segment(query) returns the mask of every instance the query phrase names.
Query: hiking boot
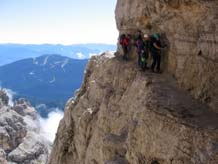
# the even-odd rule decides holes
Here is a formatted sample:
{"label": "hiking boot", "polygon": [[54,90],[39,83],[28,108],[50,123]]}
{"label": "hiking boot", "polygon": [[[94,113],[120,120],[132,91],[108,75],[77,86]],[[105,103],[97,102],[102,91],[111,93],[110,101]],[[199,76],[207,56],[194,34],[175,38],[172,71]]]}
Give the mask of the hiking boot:
{"label": "hiking boot", "polygon": [[150,68],[146,66],[145,69],[147,70],[151,69]]}
{"label": "hiking boot", "polygon": [[143,69],[139,67],[138,69],[139,71],[143,71]]}
{"label": "hiking boot", "polygon": [[140,71],[145,72],[145,68],[141,68]]}
{"label": "hiking boot", "polygon": [[161,74],[163,72],[161,70],[157,70],[157,72],[155,73]]}
{"label": "hiking boot", "polygon": [[154,69],[151,69],[151,72],[154,73],[155,73]]}

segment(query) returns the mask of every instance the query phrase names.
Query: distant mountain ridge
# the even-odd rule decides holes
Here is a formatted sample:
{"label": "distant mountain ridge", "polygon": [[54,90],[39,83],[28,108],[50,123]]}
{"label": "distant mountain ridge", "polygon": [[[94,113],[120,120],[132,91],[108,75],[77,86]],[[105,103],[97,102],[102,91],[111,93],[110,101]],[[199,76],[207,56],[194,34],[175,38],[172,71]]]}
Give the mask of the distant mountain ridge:
{"label": "distant mountain ridge", "polygon": [[89,58],[94,54],[99,54],[106,51],[115,51],[116,49],[116,45],[108,44],[75,44],[71,45],[51,44],[39,44],[41,45],[33,44],[0,44],[0,66],[11,63],[15,61],[31,57],[37,57],[46,54],[58,54],[69,57],[75,59],[85,59]]}
{"label": "distant mountain ridge", "polygon": [[72,97],[74,91],[80,87],[83,77],[84,70],[87,63],[88,59],[81,60],[71,59],[71,58],[58,55],[45,55],[35,58],[31,58],[25,59],[9,64],[0,67],[0,83],[2,87],[11,89],[17,93],[16,97],[24,97],[29,99],[34,105],[41,104],[45,104],[50,107],[63,107],[69,97]]}

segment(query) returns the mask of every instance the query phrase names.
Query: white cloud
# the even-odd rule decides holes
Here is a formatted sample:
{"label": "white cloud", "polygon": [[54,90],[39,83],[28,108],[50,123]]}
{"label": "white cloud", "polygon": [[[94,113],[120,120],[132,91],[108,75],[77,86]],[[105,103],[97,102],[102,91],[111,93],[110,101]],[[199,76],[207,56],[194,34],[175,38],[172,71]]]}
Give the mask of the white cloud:
{"label": "white cloud", "polygon": [[32,70],[29,74],[30,75],[34,75],[35,74]]}
{"label": "white cloud", "polygon": [[40,117],[39,120],[40,120],[40,124],[42,136],[43,136],[49,140],[49,141],[53,142],[55,138],[55,135],[57,131],[58,126],[60,121],[63,117],[64,114],[62,110],[57,109],[56,110],[51,112],[48,114],[48,118],[44,118]]}
{"label": "white cloud", "polygon": [[46,109],[46,105],[44,104],[39,104],[35,106],[36,109],[41,108]]}
{"label": "white cloud", "polygon": [[79,59],[84,59],[85,57],[85,55],[80,52],[79,52],[76,54]]}

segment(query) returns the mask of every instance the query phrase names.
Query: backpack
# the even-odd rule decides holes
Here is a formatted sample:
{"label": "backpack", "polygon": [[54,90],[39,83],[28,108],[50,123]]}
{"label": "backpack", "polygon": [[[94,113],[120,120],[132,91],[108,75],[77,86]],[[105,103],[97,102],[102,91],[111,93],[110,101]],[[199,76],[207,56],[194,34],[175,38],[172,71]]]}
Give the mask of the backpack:
{"label": "backpack", "polygon": [[125,36],[127,35],[123,34],[120,36],[119,43],[123,46],[127,46],[129,43],[129,39]]}
{"label": "backpack", "polygon": [[123,35],[120,35],[119,40],[119,42],[122,46],[123,42],[124,37],[125,39],[125,34],[121,34]]}

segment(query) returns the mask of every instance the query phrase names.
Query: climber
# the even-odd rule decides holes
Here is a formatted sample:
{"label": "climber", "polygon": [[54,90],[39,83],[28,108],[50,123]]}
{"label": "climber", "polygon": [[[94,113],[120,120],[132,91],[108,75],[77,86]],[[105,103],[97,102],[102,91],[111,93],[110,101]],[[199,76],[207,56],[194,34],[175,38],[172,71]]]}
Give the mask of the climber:
{"label": "climber", "polygon": [[142,37],[143,36],[143,32],[142,31],[138,29],[136,33],[136,40],[140,35]]}
{"label": "climber", "polygon": [[138,58],[138,66],[142,69],[140,70],[144,71],[149,68],[147,66],[147,62],[149,51],[149,45],[148,40],[149,42],[149,37],[146,33],[144,36],[144,40],[141,35],[138,35],[138,37],[136,41],[136,44],[135,44],[137,48]]}
{"label": "climber", "polygon": [[145,69],[150,69],[147,67],[147,63],[149,55],[149,37],[146,33],[144,36],[143,45],[143,51],[141,55],[141,66],[143,71],[147,70]]}
{"label": "climber", "polygon": [[138,35],[135,42],[135,45],[137,49],[138,59],[138,65],[141,69],[142,64],[141,60],[141,56],[143,52],[144,47],[142,46],[144,46],[143,43],[144,45],[142,35]]}
{"label": "climber", "polygon": [[123,60],[128,60],[128,53],[129,39],[125,34],[122,34],[119,39],[119,42],[122,47],[123,51]]}
{"label": "climber", "polygon": [[160,69],[161,57],[161,50],[162,48],[160,40],[160,35],[157,33],[153,34],[150,38],[150,50],[152,57],[153,61],[151,67],[151,71],[154,72],[155,72],[155,68],[156,66],[156,71],[157,73],[161,73]]}
{"label": "climber", "polygon": [[[128,53],[127,54],[129,55],[130,51],[131,53],[132,45],[131,41],[132,39],[132,35],[130,34],[127,35],[128,43],[127,49]],[[129,56],[126,56],[128,57],[129,59]]]}

